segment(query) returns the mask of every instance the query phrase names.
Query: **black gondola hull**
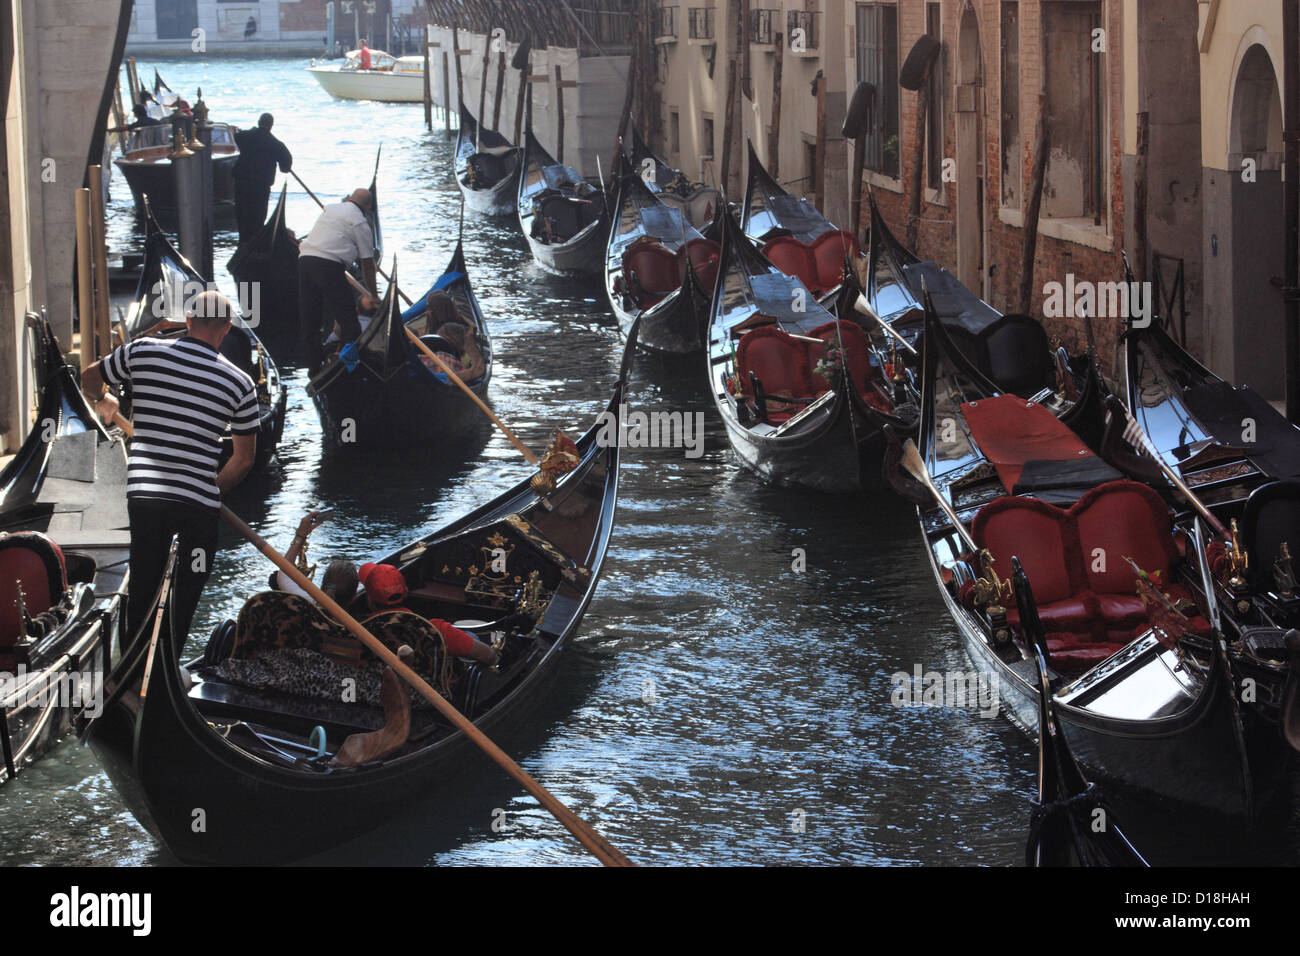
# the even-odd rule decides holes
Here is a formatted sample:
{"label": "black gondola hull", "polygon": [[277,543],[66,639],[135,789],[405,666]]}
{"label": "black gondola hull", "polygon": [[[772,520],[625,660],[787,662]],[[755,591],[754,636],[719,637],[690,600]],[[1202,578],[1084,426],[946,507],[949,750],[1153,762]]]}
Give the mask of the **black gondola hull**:
{"label": "black gondola hull", "polygon": [[[363,366],[350,373],[343,369],[331,382],[312,392],[326,445],[335,449],[384,447],[445,448],[451,441],[468,439],[490,427],[481,410],[454,384],[440,382],[423,367],[411,371],[399,368],[385,380]],[[486,396],[487,382],[472,389],[481,399]]]}

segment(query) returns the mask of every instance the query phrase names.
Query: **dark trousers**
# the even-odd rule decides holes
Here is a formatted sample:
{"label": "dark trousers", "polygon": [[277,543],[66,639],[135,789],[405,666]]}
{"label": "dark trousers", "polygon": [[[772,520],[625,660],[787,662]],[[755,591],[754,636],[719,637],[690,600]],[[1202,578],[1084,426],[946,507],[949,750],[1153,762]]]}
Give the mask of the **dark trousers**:
{"label": "dark trousers", "polygon": [[361,329],[356,313],[355,296],[345,277],[345,267],[338,262],[313,256],[300,256],[298,260],[300,331],[302,353],[308,370],[314,371],[321,365],[324,352],[323,343],[336,324],[340,327],[342,342],[352,341],[360,335]]}
{"label": "dark trousers", "polygon": [[[217,553],[219,512],[199,506],[163,499],[130,497],[127,501],[131,540],[130,544],[126,642],[130,641],[143,623],[153,624],[148,615],[162,580],[172,536],[179,535],[176,581],[169,604],[170,628],[179,651],[188,636],[193,615]],[[164,619],[164,635],[168,633],[168,622]]]}
{"label": "dark trousers", "polygon": [[268,213],[270,186],[266,186],[244,179],[234,179],[234,199],[239,238],[241,244],[256,234],[266,221]]}

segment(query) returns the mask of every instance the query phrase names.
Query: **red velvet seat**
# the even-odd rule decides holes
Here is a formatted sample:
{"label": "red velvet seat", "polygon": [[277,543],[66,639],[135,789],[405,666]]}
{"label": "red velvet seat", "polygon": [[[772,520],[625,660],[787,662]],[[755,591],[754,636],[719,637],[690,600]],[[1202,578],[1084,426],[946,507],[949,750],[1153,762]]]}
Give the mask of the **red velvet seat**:
{"label": "red velvet seat", "polygon": [[28,615],[33,617],[47,611],[61,599],[67,588],[66,566],[62,552],[53,540],[38,532],[20,532],[0,536],[0,666],[9,666],[13,660],[11,649],[25,634],[24,624],[18,607],[17,588],[21,585]]}
{"label": "red velvet seat", "polygon": [[[833,321],[813,329],[808,336],[823,340],[827,345],[809,345],[810,361],[815,366],[824,356],[831,343],[838,341],[842,344],[851,379],[860,396],[869,401],[876,394],[873,388],[868,337],[862,327],[853,322],[846,321],[838,322]],[[814,380],[823,390],[829,388],[829,384],[820,376],[815,375]]]}
{"label": "red velvet seat", "polygon": [[685,280],[687,259],[693,269],[702,288],[707,292],[712,290],[715,285],[720,263],[720,244],[708,239],[698,238],[687,241],[677,254],[678,264],[679,284]]}
{"label": "red velvet seat", "polygon": [[816,297],[821,295],[828,290],[820,285],[816,261],[808,246],[789,236],[780,236],[768,241],[762,248],[763,255],[785,274],[799,279]]}
{"label": "red velvet seat", "polygon": [[837,287],[842,282],[845,260],[856,261],[859,254],[859,244],[852,234],[843,230],[832,230],[817,236],[808,247],[813,261],[817,285],[825,292]]}
{"label": "red velvet seat", "polygon": [[[1054,666],[1068,674],[1104,660],[1142,632],[1151,617],[1137,590],[1137,575],[1124,558],[1131,557],[1174,602],[1192,597],[1183,587],[1168,582],[1179,558],[1168,510],[1153,489],[1131,481],[1115,481],[1092,490],[1067,511],[1031,498],[1003,497],[989,503],[978,513],[971,530],[978,546],[991,550],[999,577],[1010,577],[1012,555],[1018,557],[1030,580]],[[1208,633],[1208,622],[1194,613],[1186,625],[1192,633]],[[1008,608],[1008,619],[1013,626],[1020,624],[1017,610]]]}
{"label": "red velvet seat", "polygon": [[805,344],[774,326],[761,326],[746,333],[740,339],[737,348],[737,367],[743,386],[748,392],[751,372],[757,377],[767,399],[768,421],[774,423],[788,420],[821,392],[814,385]]}
{"label": "red velvet seat", "polygon": [[623,269],[627,287],[632,291],[634,300],[640,308],[649,308],[680,287],[676,255],[657,242],[642,242],[633,245],[623,254]]}

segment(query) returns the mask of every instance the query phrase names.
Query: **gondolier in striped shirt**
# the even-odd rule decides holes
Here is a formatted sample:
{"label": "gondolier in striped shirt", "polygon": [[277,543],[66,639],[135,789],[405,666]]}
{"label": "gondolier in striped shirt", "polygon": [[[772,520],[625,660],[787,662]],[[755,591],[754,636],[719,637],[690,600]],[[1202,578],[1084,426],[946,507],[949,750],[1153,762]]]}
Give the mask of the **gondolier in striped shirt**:
{"label": "gondolier in striped shirt", "polygon": [[[300,243],[298,266],[301,339],[308,371],[315,371],[323,361],[323,343],[337,324],[343,344],[356,339],[361,333],[355,298],[344,272],[354,262],[361,264],[365,288],[376,298],[375,239],[367,214],[374,201],[368,189],[357,188],[342,202],[325,206],[312,230]],[[361,307],[366,313],[374,309],[376,302],[362,300]]]}
{"label": "gondolier in striped shirt", "polygon": [[[170,610],[175,638],[183,643],[217,550],[221,497],[244,478],[254,462],[259,421],[255,386],[250,377],[218,352],[238,308],[226,297],[209,290],[197,296],[186,313],[187,335],[178,339],[142,338],[124,344],[83,372],[82,387],[107,422],[118,412],[118,402],[106,386],[130,384],[134,432],[129,451],[127,495],[131,537],[126,634],[133,635],[147,614],[160,582],[172,536],[180,535],[176,587]],[[228,426],[233,434],[233,455],[218,471],[222,437]]]}

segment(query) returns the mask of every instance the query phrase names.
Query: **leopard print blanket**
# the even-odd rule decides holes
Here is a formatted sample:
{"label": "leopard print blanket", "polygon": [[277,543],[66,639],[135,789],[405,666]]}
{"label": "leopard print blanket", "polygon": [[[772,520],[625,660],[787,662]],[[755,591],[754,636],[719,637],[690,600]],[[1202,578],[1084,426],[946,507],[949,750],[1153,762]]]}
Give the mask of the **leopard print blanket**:
{"label": "leopard print blanket", "polygon": [[[211,668],[215,675],[235,684],[338,702],[346,692],[353,692],[355,701],[378,706],[384,662],[313,603],[297,595],[272,591],[256,594],[247,600],[236,622],[236,632],[230,657]],[[405,644],[415,653],[406,662],[441,695],[453,701],[463,676],[437,628],[421,617],[405,611],[378,612],[363,622],[369,631],[394,653]],[[418,706],[429,706],[413,688],[411,701]]]}

